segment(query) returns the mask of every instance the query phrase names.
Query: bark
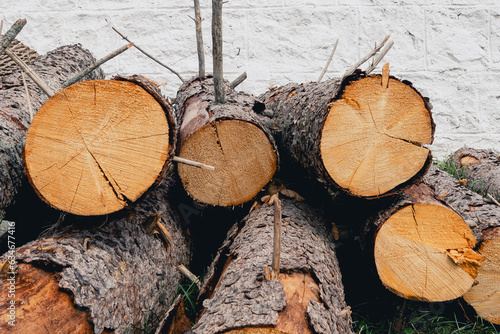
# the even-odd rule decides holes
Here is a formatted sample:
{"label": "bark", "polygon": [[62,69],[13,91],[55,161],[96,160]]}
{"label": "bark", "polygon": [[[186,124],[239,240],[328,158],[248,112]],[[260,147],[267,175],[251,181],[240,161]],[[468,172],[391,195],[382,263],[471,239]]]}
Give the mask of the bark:
{"label": "bark", "polygon": [[[10,44],[8,49],[26,63],[30,64],[39,57],[38,53],[17,40],[15,38]],[[5,76],[13,73],[21,69],[19,67],[7,54],[2,53],[0,56],[0,76]],[[0,38],[4,36],[0,35]]]}
{"label": "bark", "polygon": [[130,205],[146,193],[161,177],[173,158],[176,136],[174,120],[170,105],[161,95],[158,88],[140,75],[128,78],[119,77],[115,80],[93,80],[74,84],[58,92],[41,107],[28,130],[24,153],[28,178],[41,198],[53,207],[66,212],[81,215],[102,215],[112,213]]}
{"label": "bark", "polygon": [[235,92],[226,81],[224,85],[226,101],[223,105],[214,103],[214,84],[212,76],[204,79],[194,78],[184,83],[179,90],[176,100],[177,112],[179,116],[180,131],[177,152],[178,156],[216,167],[214,171],[206,171],[183,165],[178,166],[180,177],[188,193],[196,200],[205,204],[225,206],[236,205],[249,201],[269,182],[278,166],[278,155],[273,138],[269,132],[261,123],[254,111],[263,106],[250,95]]}
{"label": "bark", "polygon": [[[13,203],[14,198],[24,179],[24,165],[22,157],[22,153],[28,128],[31,122],[29,114],[25,91],[20,72],[0,77],[0,212],[0,219],[4,216],[6,208]],[[95,60],[90,52],[77,45],[59,47],[58,48],[37,59],[31,66],[53,90],[58,90],[63,82],[89,65]],[[48,98],[31,80],[27,79],[33,111],[36,112]],[[98,70],[88,75],[85,79],[98,79],[103,77],[102,71]]]}
{"label": "bark", "polygon": [[273,251],[273,232],[274,210],[271,206],[262,206],[255,209],[239,224],[233,226],[219,251],[206,276],[199,298],[203,303],[203,311],[192,331],[199,334],[215,333],[351,333],[350,309],[345,302],[340,270],[335,253],[335,247],[325,228],[325,221],[320,212],[302,203],[284,198],[282,205],[282,229],[280,271],[279,280],[270,280],[264,267],[271,266]]}
{"label": "bark", "polygon": [[492,150],[480,149],[474,149],[465,147],[457,151],[448,159],[448,163],[454,165],[463,179],[466,179],[466,183],[467,187],[486,197],[488,194],[500,201],[500,154]]}
{"label": "bark", "polygon": [[343,190],[352,195],[370,198],[391,194],[417,181],[426,171],[430,163],[430,151],[422,146],[433,141],[434,126],[430,112],[431,107],[409,82],[401,81],[391,77],[388,88],[380,90],[380,76],[366,76],[361,73],[342,79],[332,79],[324,82],[300,84],[291,83],[282,87],[274,88],[258,97],[265,105],[264,115],[270,115],[270,120],[267,124],[275,136],[280,152],[286,157],[302,166],[310,176],[329,186]]}
{"label": "bark", "polygon": [[[63,332],[80,333],[124,332],[128,328],[143,324],[151,312],[160,317],[167,311],[173,300],[181,276],[176,267],[180,264],[188,265],[191,255],[189,242],[176,208],[169,204],[174,193],[170,193],[173,181],[169,178],[164,181],[131,211],[104,218],[81,218],[73,216],[73,224],[46,237],[42,237],[16,250],[14,258],[21,263],[16,278],[17,282],[34,280],[31,273],[37,270],[50,278],[52,285],[58,284],[60,294],[43,294],[37,290],[32,291],[21,286],[16,291],[16,327],[9,327],[10,333],[59,332],[60,328],[64,328]],[[166,240],[146,230],[143,224],[156,217],[167,228],[170,239]],[[7,316],[8,299],[4,297],[0,310],[2,319]],[[4,284],[0,285],[0,294],[6,297],[8,286],[3,279]],[[79,317],[77,322],[67,321],[68,316],[75,313],[75,308]],[[1,322],[0,327],[7,331],[7,322]]]}
{"label": "bark", "polygon": [[378,274],[383,284],[391,291],[401,297],[413,300],[432,302],[450,300],[460,297],[472,286],[482,259],[481,255],[473,251],[476,241],[472,232],[462,218],[451,208],[438,198],[432,189],[422,182],[405,189],[393,204],[378,213],[368,221],[364,236],[373,236],[374,239],[366,238],[364,243],[373,244],[373,254]]}
{"label": "bark", "polygon": [[474,307],[479,316],[496,324],[500,324],[500,284],[497,283],[500,276],[500,206],[488,202],[480,195],[464,187],[452,176],[436,167],[431,167],[423,180],[427,184],[434,189],[437,195],[461,215],[471,228],[478,242],[477,247],[479,252],[486,257],[479,269],[475,284],[464,296],[465,300]]}

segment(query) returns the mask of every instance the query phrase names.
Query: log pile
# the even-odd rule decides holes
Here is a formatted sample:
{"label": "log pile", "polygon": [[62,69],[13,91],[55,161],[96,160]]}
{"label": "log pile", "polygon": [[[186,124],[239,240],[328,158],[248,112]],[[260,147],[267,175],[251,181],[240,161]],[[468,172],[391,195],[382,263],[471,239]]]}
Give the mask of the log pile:
{"label": "log pile", "polygon": [[[426,145],[433,143],[435,126],[429,102],[408,82],[389,75],[388,63],[379,74],[369,74],[384,55],[383,51],[366,71],[353,71],[382,48],[383,43],[340,78],[273,88],[258,97],[234,91],[240,79],[230,83],[222,77],[221,1],[214,0],[214,75],[205,75],[203,59],[200,55],[199,76],[183,81],[172,106],[155,83],[140,75],[104,80],[89,52],[77,46],[64,46],[35,60],[29,67],[16,61],[32,78],[23,86],[20,71],[1,76],[0,133],[1,217],[11,204],[25,176],[39,197],[49,206],[61,212],[61,219],[47,232],[25,245],[13,245],[1,258],[0,276],[15,283],[0,285],[0,295],[8,295],[15,285],[15,299],[1,299],[0,318],[14,317],[13,323],[0,323],[2,331],[16,332],[126,333],[148,322],[153,312],[158,320],[147,325],[158,333],[281,333],[352,333],[352,320],[337,254],[338,229],[331,222],[337,215],[350,216],[352,225],[362,226],[361,240],[383,286],[403,299],[431,302],[446,301],[463,297],[481,317],[498,325],[500,206],[495,206],[498,154],[466,151],[452,157],[457,169],[467,171],[467,180],[481,179],[491,200],[472,193],[454,179],[431,166],[432,156]],[[226,207],[247,214],[230,228],[200,286],[192,327],[183,312],[184,304],[175,294],[183,274],[198,284],[199,280],[187,269],[199,250],[191,241],[189,216],[178,209],[187,203],[207,208]],[[315,184],[327,189],[329,197],[341,196],[345,202],[324,210],[323,202],[313,203],[314,194],[302,196],[283,185]],[[202,54],[199,3],[195,0],[198,52]],[[0,45],[13,60],[9,48],[15,34],[8,32]],[[201,217],[205,224],[218,225]],[[27,86],[30,100],[23,94]]]}

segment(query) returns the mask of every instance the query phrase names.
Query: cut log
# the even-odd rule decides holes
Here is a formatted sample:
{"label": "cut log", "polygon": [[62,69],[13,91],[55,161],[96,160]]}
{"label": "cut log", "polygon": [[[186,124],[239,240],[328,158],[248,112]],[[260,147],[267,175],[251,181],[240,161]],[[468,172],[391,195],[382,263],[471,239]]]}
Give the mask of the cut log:
{"label": "cut log", "polygon": [[485,197],[489,194],[498,201],[500,201],[500,154],[492,150],[480,149],[474,149],[465,147],[459,150],[449,157],[448,162],[449,164],[453,164],[458,173],[461,178],[465,179],[465,183],[467,187]]}
{"label": "cut log", "polygon": [[[77,221],[49,236],[43,237],[15,250],[15,259],[21,263],[14,277],[16,281],[15,298],[8,299],[9,281],[3,278],[0,287],[0,295],[4,296],[0,303],[0,317],[7,320],[9,301],[15,300],[15,328],[4,321],[0,322],[0,332],[19,333],[124,333],[127,328],[144,324],[146,318],[153,319],[152,312],[160,319],[173,301],[181,275],[177,268],[179,264],[188,265],[191,255],[190,246],[177,211],[169,203],[169,180],[165,180],[131,211],[111,218],[102,228],[95,225],[104,223],[109,218],[83,217],[74,216]],[[169,243],[144,228],[142,223],[151,221],[164,225],[170,236]],[[9,252],[4,255],[8,260]]]}
{"label": "cut log", "polygon": [[178,146],[178,156],[216,167],[214,171],[206,171],[185,165],[178,165],[179,175],[187,192],[197,201],[206,204],[224,206],[234,206],[251,200],[271,179],[277,169],[278,161],[278,156],[272,136],[252,111],[262,105],[249,95],[235,92],[230,86],[228,82],[224,82],[226,93],[226,104],[215,104],[213,78],[209,77],[205,79],[193,78],[182,85],[177,95],[176,103],[180,120],[180,134]]}
{"label": "cut log", "polygon": [[43,105],[35,116],[27,134],[25,150],[25,156],[28,178],[42,199],[52,206],[63,211],[84,216],[108,214],[119,210],[138,200],[161,176],[173,157],[175,124],[169,103],[161,96],[158,88],[142,77],[137,76],[126,79],[114,80],[97,80],[81,82],[70,86],[58,92]]}
{"label": "cut log", "polygon": [[382,85],[383,77],[379,75],[366,76],[362,73],[342,79],[334,79],[320,83],[292,84],[272,89],[259,97],[268,110],[272,110],[272,118],[268,125],[273,130],[280,152],[309,171],[309,175],[328,185],[333,185],[354,196],[370,198],[390,194],[418,180],[424,174],[431,162],[431,153],[423,145],[433,143],[434,126],[430,111],[431,107],[409,82],[390,77],[387,82],[387,86]]}
{"label": "cut log", "polygon": [[369,226],[377,229],[374,241],[374,258],[378,274],[383,284],[391,291],[404,298],[421,301],[432,302],[451,300],[462,296],[473,284],[483,257],[474,251],[476,240],[470,228],[458,214],[443,202],[438,199],[432,189],[423,183],[419,183],[408,188],[402,193],[398,201],[389,208],[378,213],[373,221],[369,222]]}
{"label": "cut log", "polygon": [[233,226],[219,251],[206,276],[199,298],[203,303],[203,312],[192,330],[196,334],[228,333],[276,333],[313,334],[351,333],[351,322],[350,309],[345,302],[340,270],[335,253],[335,247],[325,228],[325,220],[318,211],[303,203],[299,203],[285,198],[282,202],[282,214],[283,220],[281,246],[280,273],[277,280],[270,280],[269,275],[273,254],[273,238],[274,210],[272,206],[262,206],[255,209],[239,224]]}
{"label": "cut log", "polygon": [[485,259],[478,271],[475,284],[463,297],[476,311],[480,317],[493,323],[500,324],[500,206],[489,203],[478,194],[460,185],[459,181],[447,173],[432,166],[423,181],[435,190],[437,195],[461,215],[472,229],[478,241],[477,246],[479,253],[483,255]]}
{"label": "cut log", "polygon": [[[12,204],[25,176],[22,152],[25,142],[26,134],[31,121],[25,90],[21,75],[18,71],[17,73],[0,77],[0,220],[4,215],[5,209]],[[91,64],[95,61],[90,52],[77,45],[59,47],[58,48],[37,59],[31,66],[53,90],[57,90],[62,83]],[[30,80],[27,80],[32,104],[32,109],[36,112],[47,99],[45,93]],[[88,75],[85,79],[98,79],[103,78],[103,72],[99,70]]]}

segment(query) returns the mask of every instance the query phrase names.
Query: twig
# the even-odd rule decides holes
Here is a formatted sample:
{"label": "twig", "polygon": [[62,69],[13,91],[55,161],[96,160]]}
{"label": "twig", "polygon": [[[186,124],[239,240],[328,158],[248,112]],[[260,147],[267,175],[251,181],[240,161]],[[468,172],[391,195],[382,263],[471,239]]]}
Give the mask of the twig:
{"label": "twig", "polygon": [[0,40],[0,55],[5,51],[10,44],[15,38],[26,24],[26,19],[18,19],[12,26],[2,37]]}
{"label": "twig", "polygon": [[209,170],[214,171],[215,169],[215,167],[198,162],[183,158],[177,156],[173,156],[173,161],[200,168],[205,170]]}
{"label": "twig", "polygon": [[276,280],[278,279],[280,268],[281,239],[281,225],[282,217],[281,206],[281,202],[277,194],[274,194],[275,198],[273,199],[274,209],[274,235],[273,250],[273,254],[271,268],[271,279]]}
{"label": "twig", "polygon": [[135,44],[131,43],[130,43],[116,50],[104,57],[98,60],[88,67],[71,78],[65,81],[62,85],[63,88],[71,85],[77,82],[101,65],[108,61],[127,50]]}
{"label": "twig", "polygon": [[200,280],[183,265],[181,264],[182,265],[178,265],[178,268],[181,273],[197,285],[198,289],[201,289],[201,284]]}
{"label": "twig", "polygon": [[[173,73],[183,82],[185,81],[180,75],[180,74],[171,68],[167,65],[158,60],[148,53],[138,46],[134,44],[134,47],[137,49],[145,55],[157,63],[166,68]],[[126,36],[121,33],[114,27],[111,28],[117,33],[124,39],[129,42],[132,43]]]}
{"label": "twig", "polygon": [[391,35],[387,35],[384,40],[383,40],[379,46],[377,46],[366,55],[363,57],[356,63],[350,68],[346,71],[343,77],[346,77],[350,75],[361,65],[376,54],[384,45],[387,41]]}
{"label": "twig", "polygon": [[329,66],[332,60],[334,54],[338,45],[339,41],[339,39],[337,39],[334,46],[332,51],[326,64],[324,68],[317,81],[318,83],[321,82],[321,81]]}
{"label": "twig", "polygon": [[246,71],[244,72],[234,80],[230,83],[230,85],[233,89],[235,88],[244,81],[247,77],[247,73]]}
{"label": "twig", "polygon": [[40,88],[50,97],[54,96],[54,91],[33,71],[16,55],[6,48],[4,51],[17,65],[21,67]]}
{"label": "twig", "polygon": [[487,197],[493,201],[496,205],[500,206],[500,202],[495,199],[491,194],[487,194]]}
{"label": "twig", "polygon": [[225,97],[223,77],[223,54],[222,31],[222,0],[212,0],[212,34],[213,56],[214,83],[215,97],[215,104],[221,104],[225,103]]}
{"label": "twig", "polygon": [[28,106],[28,109],[30,117],[30,122],[32,121],[33,117],[33,108],[32,108],[30,96],[24,72],[21,72],[23,83],[23,84],[25,88],[26,98]]}
{"label": "twig", "polygon": [[384,57],[392,47],[394,45],[394,41],[390,41],[384,48],[380,53],[374,60],[370,66],[369,65],[365,71],[366,75],[367,74],[371,73]]}
{"label": "twig", "polygon": [[198,58],[199,68],[199,77],[204,79],[205,75],[205,62],[203,42],[202,32],[202,28],[201,24],[202,22],[200,10],[200,5],[199,0],[194,0],[195,20],[196,35],[197,47]]}
{"label": "twig", "polygon": [[165,242],[167,249],[169,249],[171,245],[171,237],[167,229],[163,223],[162,224],[161,219],[156,220],[156,224],[157,230],[160,235],[162,240]]}
{"label": "twig", "polygon": [[2,34],[3,28],[3,20],[1,20],[0,23],[0,36]]}
{"label": "twig", "polygon": [[387,89],[388,88],[389,80],[389,62],[385,64],[382,69],[382,80],[381,84],[383,88]]}

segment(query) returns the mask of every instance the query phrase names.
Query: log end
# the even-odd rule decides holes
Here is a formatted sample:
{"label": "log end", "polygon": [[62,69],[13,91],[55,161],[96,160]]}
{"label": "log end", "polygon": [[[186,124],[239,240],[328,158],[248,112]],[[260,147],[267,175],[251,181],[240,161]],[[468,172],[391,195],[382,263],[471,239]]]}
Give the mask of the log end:
{"label": "log end", "polygon": [[49,205],[66,212],[86,216],[107,214],[120,210],[143,195],[157,180],[161,175],[169,155],[169,123],[162,107],[155,98],[138,85],[130,82],[111,80],[96,80],[76,83],[58,92],[43,105],[36,114],[28,131],[24,153],[28,177],[37,192]]}
{"label": "log end", "polygon": [[460,216],[453,211],[443,206],[432,204],[419,203],[405,206],[394,213],[382,226],[376,235],[374,253],[377,270],[382,283],[390,290],[400,296],[408,299],[431,302],[445,301],[458,298],[468,291],[473,284],[483,257],[474,251],[476,241],[472,232]]}
{"label": "log end", "polygon": [[200,162],[215,167],[214,171],[203,170],[187,165],[178,165],[179,175],[187,192],[196,200],[202,203],[221,206],[232,206],[241,204],[254,198],[258,193],[271,179],[277,169],[277,158],[273,146],[264,132],[257,126],[249,122],[233,119],[223,119],[202,127],[186,138],[180,150],[179,157]]}
{"label": "log end", "polygon": [[433,142],[434,127],[430,112],[422,96],[412,86],[393,78],[386,78],[387,82],[383,83],[385,77],[374,75],[349,83],[338,98],[329,107],[329,113],[321,132],[320,147],[322,161],[327,172],[336,184],[355,196],[364,197],[375,197],[383,195],[408,181],[427,167],[431,151],[423,146]]}

